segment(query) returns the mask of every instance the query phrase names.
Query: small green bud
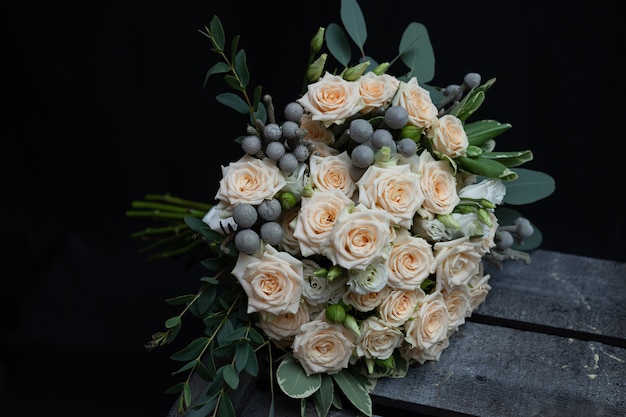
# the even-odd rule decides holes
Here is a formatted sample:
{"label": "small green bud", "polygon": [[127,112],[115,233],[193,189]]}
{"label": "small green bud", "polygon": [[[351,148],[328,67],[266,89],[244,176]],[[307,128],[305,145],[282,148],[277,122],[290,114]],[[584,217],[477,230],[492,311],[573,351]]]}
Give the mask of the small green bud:
{"label": "small green bud", "polygon": [[301,192],[301,196],[306,198],[311,197],[313,193],[313,189],[311,185],[309,184],[308,184],[304,186]]}
{"label": "small green bud", "polygon": [[483,150],[479,147],[474,145],[469,145],[466,151],[467,158],[468,157],[476,157],[482,154]]}
{"label": "small green bud", "polygon": [[324,42],[324,38],[325,28],[321,27],[320,27],[317,32],[311,40],[310,45],[310,52],[315,53],[319,52]]}
{"label": "small green bud", "polygon": [[461,204],[456,207],[454,211],[459,213],[462,214],[476,213],[477,209],[478,208],[474,205],[466,204]]}
{"label": "small green bud", "polygon": [[405,125],[401,130],[400,137],[405,138],[409,138],[413,139],[416,143],[419,142],[422,131],[422,129],[416,126],[412,125]]}
{"label": "small green bud", "polygon": [[488,210],[487,210],[483,208],[479,208],[477,212],[478,219],[483,223],[488,226],[491,227],[493,226],[490,217]]}
{"label": "small green bud", "polygon": [[387,162],[390,160],[391,156],[391,150],[389,146],[382,146],[376,153],[376,161],[381,162]]}
{"label": "small green bud", "polygon": [[383,360],[379,359],[377,361],[378,364],[385,368],[390,369],[394,369],[395,367],[395,361],[393,357],[393,355],[392,355],[387,358]]}
{"label": "small green bud", "polygon": [[341,267],[337,265],[333,265],[328,272],[326,276],[331,282],[334,279],[343,275],[343,271]]}
{"label": "small green bud", "polygon": [[288,192],[281,192],[277,197],[277,198],[280,202],[282,208],[288,210],[293,208],[296,206],[297,202],[296,196],[292,193]]}
{"label": "small green bud", "polygon": [[342,78],[348,81],[355,81],[361,77],[361,76],[370,65],[370,61],[366,61],[352,67],[345,69],[342,74]]}
{"label": "small green bud", "polygon": [[325,53],[319,56],[314,62],[310,64],[307,70],[306,75],[308,81],[316,81],[322,76],[327,58],[327,54]]}
{"label": "small green bud", "polygon": [[440,221],[447,227],[458,229],[460,228],[460,224],[453,218],[451,214],[447,214],[443,215],[437,215],[437,219]]}
{"label": "small green bud", "polygon": [[374,372],[375,360],[372,358],[365,358],[364,360],[367,368],[368,374],[372,374]]}
{"label": "small green bud", "polygon": [[481,200],[480,198],[480,205],[483,207],[487,209],[492,209],[496,207],[490,200],[482,198]]}
{"label": "small green bud", "polygon": [[343,323],[346,318],[346,313],[343,305],[339,304],[332,304],[327,307],[325,314],[326,319],[333,323]]}
{"label": "small green bud", "polygon": [[385,62],[380,64],[372,71],[377,75],[381,75],[385,73],[390,66],[390,64],[389,62]]}
{"label": "small green bud", "polygon": [[314,271],[313,275],[317,277],[326,277],[328,273],[328,269],[326,268],[321,268],[315,271]]}
{"label": "small green bud", "polygon": [[354,316],[350,315],[346,315],[343,321],[343,325],[347,328],[353,331],[355,334],[360,335],[360,329],[358,324]]}

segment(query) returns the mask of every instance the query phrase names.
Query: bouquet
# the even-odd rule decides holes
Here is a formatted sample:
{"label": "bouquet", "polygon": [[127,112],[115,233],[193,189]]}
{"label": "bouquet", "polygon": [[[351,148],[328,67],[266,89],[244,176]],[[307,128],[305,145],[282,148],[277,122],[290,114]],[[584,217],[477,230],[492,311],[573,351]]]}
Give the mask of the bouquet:
{"label": "bouquet", "polygon": [[[220,74],[234,92],[217,95],[218,101],[248,117],[237,139],[243,154],[224,166],[212,203],[199,203],[170,196],[147,195],[145,200],[134,202],[128,216],[150,217],[168,224],[134,234],[153,242],[146,248],[158,253],[153,259],[196,254],[207,271],[198,292],[169,299],[170,304],[184,306],[181,313],[165,321],[165,330],[154,334],[147,349],[172,343],[180,330],[186,313],[201,319],[205,332],[170,357],[183,364],[173,375],[189,375],[167,391],[178,394],[178,411],[193,408],[204,414],[235,415],[229,392],[238,388],[243,372],[257,378],[261,369],[269,371],[269,382],[287,396],[304,402],[312,401],[319,416],[325,417],[331,408],[349,404],[365,415],[372,416],[370,393],[379,377],[403,378],[412,366],[439,359],[453,335],[486,297],[491,287],[483,262],[492,262],[500,269],[506,259],[530,262],[528,251],[540,245],[541,235],[531,222],[506,205],[526,204],[548,196],[555,188],[551,176],[519,167],[533,158],[531,151],[495,151],[495,139],[512,126],[489,119],[471,121],[496,79],[482,81],[479,73],[467,73],[461,83],[440,87],[427,85],[434,77],[434,56],[425,26],[412,22],[401,37],[397,58],[409,69],[400,75],[390,75],[391,61],[379,62],[363,53],[367,30],[362,12],[356,0],[341,0],[341,23],[319,29],[309,44],[310,57],[301,93],[279,108],[260,87],[250,88],[245,52],[238,49],[237,37],[229,44],[217,15],[203,32],[221,60],[208,70],[207,78]],[[189,377],[195,373],[205,379],[208,385],[196,399],[191,396]],[[349,37],[362,54],[353,64]],[[339,67],[329,69],[331,56]]]}

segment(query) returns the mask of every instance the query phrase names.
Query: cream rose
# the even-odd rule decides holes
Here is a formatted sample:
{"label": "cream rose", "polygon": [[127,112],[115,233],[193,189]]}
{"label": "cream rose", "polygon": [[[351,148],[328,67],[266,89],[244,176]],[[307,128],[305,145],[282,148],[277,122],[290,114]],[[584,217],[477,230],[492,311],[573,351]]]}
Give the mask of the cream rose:
{"label": "cream rose", "polygon": [[300,248],[298,240],[293,235],[299,211],[296,208],[288,210],[282,210],[279,220],[283,233],[283,237],[279,248],[295,256],[301,256]]}
{"label": "cream rose", "polygon": [[359,111],[362,114],[370,113],[373,109],[386,106],[390,103],[399,85],[400,81],[396,78],[388,74],[377,75],[373,72],[370,71],[361,76],[358,80],[360,94],[364,101],[365,107]]}
{"label": "cream rose", "polygon": [[380,167],[373,165],[369,167],[357,183],[358,189],[359,202],[370,208],[375,208],[383,210],[390,214],[392,218],[392,223],[407,228],[411,227],[415,213],[424,201],[424,196],[420,187],[420,180],[419,175],[411,171],[410,166],[405,164]]}
{"label": "cream rose", "polygon": [[267,158],[261,159],[248,155],[245,155],[236,162],[230,164],[226,167],[222,166],[222,178],[219,182],[219,189],[215,197],[218,200],[223,201],[230,206],[245,203],[256,205],[260,204],[264,199],[270,199],[283,188],[286,183],[285,179],[280,170],[273,161]]}
{"label": "cream rose", "polygon": [[310,140],[327,145],[332,145],[335,141],[335,137],[332,131],[323,124],[322,122],[313,120],[311,114],[305,114],[301,116],[300,124],[300,128],[306,130],[307,132],[304,138]]}
{"label": "cream rose", "polygon": [[391,216],[384,211],[369,209],[363,205],[359,204],[352,210],[344,209],[337,219],[330,235],[330,239],[326,240],[322,248],[322,254],[335,264],[347,269],[359,269],[363,270],[376,261],[387,260],[390,248],[390,240],[389,233]]}
{"label": "cream rose", "polygon": [[437,289],[445,288],[449,289],[456,285],[466,285],[472,277],[480,272],[482,245],[481,241],[470,241],[468,237],[462,237],[451,241],[434,243],[434,249],[435,261],[431,267],[431,273],[436,273],[437,283]]}
{"label": "cream rose", "polygon": [[458,327],[465,323],[465,318],[471,315],[472,310],[470,302],[471,298],[471,294],[467,285],[457,285],[448,290],[444,289],[441,291],[450,316],[448,326],[448,335],[452,333],[458,329]]}
{"label": "cream rose", "polygon": [[413,290],[391,290],[387,298],[382,301],[377,310],[382,320],[394,326],[400,326],[404,324],[412,317],[418,305],[418,303],[425,295],[424,291],[418,288]]}
{"label": "cream rose", "polygon": [[428,361],[439,361],[441,354],[449,345],[449,338],[445,338],[445,339],[433,345],[426,349],[414,348],[407,344],[403,344],[400,350],[402,356],[408,360],[412,362],[417,362],[422,364]]}
{"label": "cream rose", "polygon": [[430,92],[419,85],[417,79],[414,77],[407,82],[401,82],[398,88],[398,92],[394,97],[392,101],[392,105],[398,105],[404,107],[407,111],[409,115],[409,119],[408,123],[421,128],[428,129],[435,123],[437,119],[438,111],[436,107],[433,103],[430,96]]}
{"label": "cream rose", "polygon": [[303,269],[302,262],[288,253],[279,251],[267,244],[259,257],[251,256],[240,252],[235,266],[232,272],[242,286],[248,298],[248,304],[247,313],[263,311],[277,315],[288,313],[297,313],[303,288]]}
{"label": "cream rose", "polygon": [[432,219],[434,215],[451,213],[452,211],[460,201],[456,189],[456,181],[448,162],[432,160],[424,163],[421,167],[422,176],[420,181],[420,185],[424,195],[424,201],[419,212],[422,217]]}
{"label": "cream rose", "polygon": [[354,307],[357,310],[363,312],[368,312],[373,310],[381,304],[388,296],[391,290],[392,289],[387,286],[380,290],[364,294],[360,294],[353,291],[346,291],[342,298],[343,302]]}
{"label": "cream rose", "polygon": [[298,241],[301,253],[305,257],[315,254],[320,254],[331,236],[336,221],[345,208],[354,204],[341,190],[335,189],[324,191],[314,191],[310,197],[302,199],[300,212],[296,220],[294,228],[293,237]]}
{"label": "cream rose", "polygon": [[307,375],[320,373],[335,374],[348,367],[350,359],[355,348],[356,334],[341,324],[331,324],[321,318],[326,314],[324,310],[316,319],[302,326],[300,333],[295,336],[292,345],[293,355],[303,367]]}
{"label": "cream rose", "polygon": [[310,172],[310,179],[312,184],[315,189],[325,191],[333,189],[339,189],[350,199],[357,188],[350,175],[350,169],[352,165],[350,157],[346,151],[337,155],[324,157],[315,155],[311,155],[309,160]]}
{"label": "cream rose", "polygon": [[480,272],[472,277],[468,285],[471,294],[470,303],[472,311],[476,309],[479,305],[483,303],[492,287],[490,286],[488,282],[491,276],[489,274],[483,275],[482,262]]}
{"label": "cream rose", "polygon": [[256,324],[278,347],[285,348],[290,346],[295,336],[300,330],[301,326],[309,322],[312,310],[308,303],[301,302],[296,313],[285,313],[277,315],[263,311],[259,313],[259,320]]}
{"label": "cream rose", "polygon": [[358,82],[347,81],[339,76],[326,72],[320,80],[314,83],[309,84],[307,88],[307,93],[296,101],[307,111],[311,114],[312,120],[321,122],[327,127],[333,124],[342,124],[346,119],[360,111],[364,106],[363,100],[360,95]]}
{"label": "cream rose", "polygon": [[387,263],[388,271],[388,280],[389,286],[396,289],[411,290],[418,288],[421,284],[430,274],[430,268],[434,261],[434,258],[431,245],[425,239],[413,236],[407,231],[401,231],[393,242]]}
{"label": "cream rose", "polygon": [[435,125],[432,141],[434,149],[444,155],[454,158],[465,155],[467,149],[469,145],[468,137],[464,129],[462,121],[455,116],[450,114],[447,114],[438,119]]}
{"label": "cream rose", "polygon": [[442,294],[438,290],[436,292],[429,294],[420,301],[415,313],[405,326],[405,340],[413,347],[424,350],[428,349],[447,338],[447,331],[449,319],[449,313]]}
{"label": "cream rose", "polygon": [[356,354],[360,357],[371,358],[384,360],[388,358],[393,354],[394,350],[402,344],[404,335],[400,329],[374,316],[370,316],[363,321],[360,328],[360,334],[356,342]]}

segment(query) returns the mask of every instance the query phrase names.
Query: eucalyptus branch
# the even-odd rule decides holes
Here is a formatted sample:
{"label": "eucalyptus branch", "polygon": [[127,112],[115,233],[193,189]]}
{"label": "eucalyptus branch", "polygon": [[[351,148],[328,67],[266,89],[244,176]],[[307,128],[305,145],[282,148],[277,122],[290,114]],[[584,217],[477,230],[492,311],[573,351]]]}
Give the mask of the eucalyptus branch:
{"label": "eucalyptus branch", "polygon": [[190,209],[194,209],[206,212],[210,210],[213,206],[212,204],[204,203],[181,198],[172,196],[169,194],[164,194],[160,195],[156,194],[147,194],[144,198],[149,201],[159,201],[174,205],[182,206]]}

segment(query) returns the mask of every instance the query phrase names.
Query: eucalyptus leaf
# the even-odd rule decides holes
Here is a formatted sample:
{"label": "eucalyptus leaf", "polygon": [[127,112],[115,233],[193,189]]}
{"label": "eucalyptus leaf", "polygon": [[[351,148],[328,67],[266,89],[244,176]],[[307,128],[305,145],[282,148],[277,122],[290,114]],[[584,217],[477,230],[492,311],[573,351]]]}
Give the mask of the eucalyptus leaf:
{"label": "eucalyptus leaf", "polygon": [[464,124],[464,128],[470,145],[480,146],[489,140],[495,138],[511,128],[513,125],[506,123],[501,123],[495,120],[482,120]]}
{"label": "eucalyptus leaf", "polygon": [[209,339],[206,337],[201,337],[196,339],[189,343],[186,347],[171,355],[170,359],[178,361],[189,361],[198,358],[208,342]]}
{"label": "eucalyptus leaf", "polygon": [[219,18],[215,15],[212,19],[210,23],[210,34],[213,39],[215,46],[221,50],[223,50],[225,46],[225,33],[223,27]]}
{"label": "eucalyptus leaf", "polygon": [[442,92],[437,88],[424,83],[420,83],[418,79],[418,84],[423,88],[424,88],[429,91],[431,99],[431,100],[435,106],[438,106],[441,101],[442,101],[444,97]]}
{"label": "eucalyptus leaf", "polygon": [[250,77],[249,71],[247,67],[246,54],[244,50],[237,51],[235,62],[235,71],[240,81],[241,85],[245,89],[248,85]]}
{"label": "eucalyptus leaf", "polygon": [[168,388],[164,391],[167,394],[176,394],[180,393],[184,389],[185,383],[186,382],[180,382]]}
{"label": "eucalyptus leaf", "polygon": [[332,375],[332,377],[346,397],[353,405],[356,408],[367,416],[372,416],[372,401],[367,388],[356,379],[353,373],[346,369]]}
{"label": "eucalyptus leaf", "polygon": [[169,298],[165,300],[167,304],[174,305],[183,305],[188,303],[194,300],[196,296],[197,295],[191,294],[187,294],[185,295],[179,296],[171,298]]}
{"label": "eucalyptus leaf", "polygon": [[235,354],[235,361],[234,365],[236,370],[240,373],[245,367],[249,356],[250,346],[248,342],[241,342],[236,345]]}
{"label": "eucalyptus leaf", "polygon": [[407,78],[415,77],[420,81],[426,83],[430,82],[434,78],[435,70],[435,56],[426,27],[420,23],[412,22],[406,28],[402,36],[399,47],[399,54],[402,61],[410,70]]}
{"label": "eucalyptus leaf", "polygon": [[232,364],[228,364],[224,366],[223,375],[224,380],[228,386],[232,389],[237,389],[240,381],[239,377],[239,373]]}
{"label": "eucalyptus leaf", "polygon": [[333,57],[346,68],[349,64],[351,59],[351,48],[347,38],[340,26],[335,23],[330,23],[325,31],[326,46]]}
{"label": "eucalyptus leaf", "polygon": [[240,38],[240,35],[236,35],[231,42],[231,59],[230,57],[231,62],[236,62],[237,56],[238,46]]}
{"label": "eucalyptus leaf", "polygon": [[232,401],[229,396],[223,395],[219,401],[217,410],[216,417],[235,417],[235,411],[233,406]]}
{"label": "eucalyptus leaf", "polygon": [[342,22],[346,30],[351,38],[360,50],[363,50],[367,37],[366,23],[360,7],[356,0],[341,0],[340,17],[341,15]]}
{"label": "eucalyptus leaf", "polygon": [[230,71],[230,67],[225,63],[223,62],[219,62],[215,64],[207,71],[207,72],[205,76],[205,84],[212,75],[217,74],[227,73]]}
{"label": "eucalyptus leaf", "polygon": [[233,93],[222,93],[216,96],[217,101],[226,106],[231,108],[236,111],[243,114],[247,114],[249,110],[248,106],[244,100],[240,97]]}
{"label": "eucalyptus leaf", "polygon": [[190,306],[190,310],[195,316],[200,317],[204,317],[208,313],[215,298],[216,297],[217,289],[213,284],[201,291],[195,303]]}
{"label": "eucalyptus leaf", "polygon": [[551,176],[545,173],[524,168],[517,168],[513,170],[517,175],[517,179],[509,182],[505,182],[506,190],[506,194],[504,198],[505,203],[513,205],[522,205],[532,203],[547,197],[553,193],[555,189],[555,181]]}
{"label": "eucalyptus leaf", "polygon": [[291,355],[287,355],[280,363],[276,371],[277,382],[282,391],[291,398],[306,398],[310,396],[321,387],[322,380],[320,374],[313,374],[308,376],[298,361]]}
{"label": "eucalyptus leaf", "polygon": [[165,327],[169,329],[170,328],[172,328],[180,326],[182,320],[180,316],[173,316],[175,317],[168,318],[165,322]]}
{"label": "eucalyptus leaf", "polygon": [[229,74],[224,76],[224,79],[227,84],[232,88],[237,91],[245,91],[245,87],[241,84],[239,79],[236,77],[232,75]]}
{"label": "eucalyptus leaf", "polygon": [[195,359],[188,362],[180,368],[172,373],[172,375],[176,375],[184,372],[194,368],[200,361],[197,359]]}
{"label": "eucalyptus leaf", "polygon": [[252,347],[247,343],[248,354],[247,352],[248,358],[246,362],[244,370],[250,375],[254,377],[258,376],[259,368],[258,357],[257,359],[256,353]]}
{"label": "eucalyptus leaf", "polygon": [[321,377],[321,384],[320,389],[316,391],[313,395],[313,400],[316,411],[318,416],[327,416],[330,409],[333,403],[334,389],[334,385],[333,380],[331,376],[327,374],[323,374]]}

